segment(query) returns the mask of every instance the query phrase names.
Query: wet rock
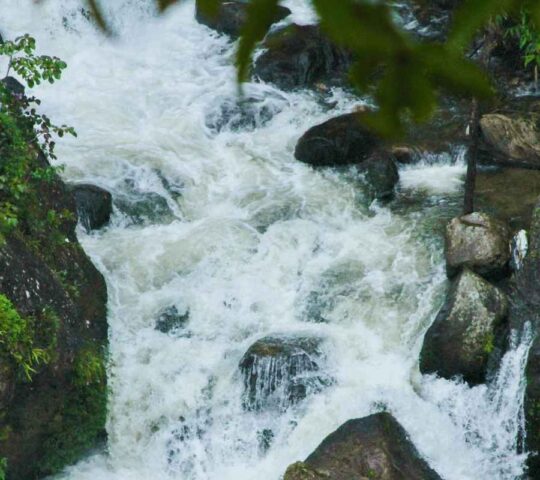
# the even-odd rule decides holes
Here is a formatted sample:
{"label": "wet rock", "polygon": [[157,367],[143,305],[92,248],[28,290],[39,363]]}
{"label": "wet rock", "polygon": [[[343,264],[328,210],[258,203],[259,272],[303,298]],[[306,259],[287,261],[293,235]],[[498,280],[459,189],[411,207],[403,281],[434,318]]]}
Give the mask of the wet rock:
{"label": "wet rock", "polygon": [[527,382],[525,391],[524,406],[526,431],[525,440],[525,449],[531,453],[527,461],[529,478],[540,478],[540,338],[538,334],[540,327],[540,198],[534,210],[530,231],[527,253],[523,260],[522,266],[514,275],[509,317],[511,327],[521,332],[530,331],[534,338],[527,360],[525,376]]}
{"label": "wet rock", "polygon": [[359,164],[363,162],[381,145],[381,141],[371,132],[360,123],[358,117],[355,113],[338,116],[311,128],[305,132],[296,145],[295,154],[296,159],[314,166],[331,166],[353,164]]}
{"label": "wet rock", "polygon": [[9,364],[3,359],[0,359],[0,412],[4,410],[8,406],[12,399],[15,387],[14,374],[13,370]]}
{"label": "wet rock", "polygon": [[420,456],[414,445],[410,441],[406,432],[390,413],[383,412],[359,419],[349,420],[326,438],[304,462],[298,462],[290,466],[285,473],[284,480],[349,480],[353,479],[364,480],[376,479],[381,480],[440,480],[439,476]]}
{"label": "wet rock", "polygon": [[112,212],[112,197],[110,193],[104,189],[90,184],[76,184],[71,187],[75,199],[77,211],[81,225],[88,231],[99,229],[107,224],[110,220]]}
{"label": "wet rock", "polygon": [[510,233],[505,224],[484,213],[476,212],[468,215],[454,218],[446,227],[445,249],[447,273],[451,277],[457,274],[461,268],[466,267],[487,278],[496,279],[504,277],[508,272],[508,264],[510,257]]}
{"label": "wet rock", "polygon": [[395,187],[399,180],[399,174],[396,164],[395,157],[390,153],[382,150],[374,153],[365,161],[360,165],[360,171],[364,173],[367,182],[369,193],[374,199],[382,200],[387,199],[393,196]]}
{"label": "wet rock", "polygon": [[25,88],[23,84],[13,77],[9,76],[8,76],[0,80],[1,82],[8,91],[15,95],[24,95],[25,91]]}
{"label": "wet rock", "polygon": [[166,198],[155,192],[145,192],[140,190],[134,185],[128,185],[125,192],[116,194],[114,200],[114,206],[122,213],[134,224],[143,224],[147,222],[162,223],[170,222],[175,218]]}
{"label": "wet rock", "polygon": [[540,168],[540,135],[539,118],[535,115],[519,115],[515,116],[499,114],[489,114],[483,116],[480,123],[484,142],[494,162],[512,166],[532,168]]}
{"label": "wet rock", "polygon": [[330,379],[320,369],[322,357],[320,349],[321,339],[312,337],[288,335],[278,335],[261,338],[250,347],[241,360],[239,366],[244,378],[244,392],[243,405],[248,410],[276,409],[282,411],[304,399],[310,394],[317,392],[330,383]]}
{"label": "wet rock", "polygon": [[317,25],[306,25],[302,26],[294,24],[270,34],[263,44],[264,52],[255,60],[254,75],[263,81],[274,84],[284,90],[299,88],[313,87],[319,83],[342,83],[351,61],[351,55],[343,49],[335,45],[324,36]]}
{"label": "wet rock", "polygon": [[181,329],[185,326],[189,319],[189,310],[181,314],[175,306],[169,306],[161,311],[156,322],[155,329],[163,333],[169,333],[175,330]]}
{"label": "wet rock", "polygon": [[[198,22],[220,33],[226,34],[234,38],[239,37],[242,28],[247,18],[247,10],[248,4],[245,0],[241,1],[231,1],[221,0],[217,14],[213,16],[205,14],[201,6],[201,2],[197,1],[196,8],[196,18]],[[282,6],[278,6],[273,22],[276,23],[288,16],[292,12],[287,8]]]}
{"label": "wet rock", "polygon": [[426,334],[420,358],[420,369],[422,373],[435,373],[444,378],[451,378],[461,375],[469,384],[477,384],[485,381],[489,360],[504,335],[505,320],[508,312],[508,300],[503,292],[466,268],[452,283],[444,305]]}

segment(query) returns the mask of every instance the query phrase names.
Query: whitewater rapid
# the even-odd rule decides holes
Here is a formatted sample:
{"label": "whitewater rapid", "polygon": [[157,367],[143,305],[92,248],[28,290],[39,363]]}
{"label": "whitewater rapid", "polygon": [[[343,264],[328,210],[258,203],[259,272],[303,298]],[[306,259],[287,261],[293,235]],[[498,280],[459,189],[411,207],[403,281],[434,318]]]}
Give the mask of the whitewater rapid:
{"label": "whitewater rapid", "polygon": [[[93,183],[112,191],[116,204],[111,226],[89,235],[79,230],[79,239],[108,282],[110,336],[108,446],[59,475],[72,480],[254,480],[278,480],[290,463],[303,459],[331,432],[347,420],[388,408],[406,429],[419,452],[447,480],[514,479],[522,473],[524,455],[518,453],[517,437],[522,425],[523,370],[531,335],[515,336],[498,374],[488,386],[469,387],[465,384],[421,375],[417,367],[423,335],[444,299],[445,284],[441,234],[445,222],[458,212],[464,169],[461,149],[402,168],[396,200],[387,205],[367,203],[361,180],[350,171],[315,170],[294,160],[294,143],[307,128],[363,103],[339,89],[324,97],[308,93],[285,93],[265,84],[251,83],[244,90],[254,106],[254,121],[238,129],[238,117],[224,123],[223,106],[234,107],[237,90],[233,65],[234,44],[194,21],[194,5],[190,0],[158,18],[148,0],[111,0],[103,2],[117,36],[108,41],[87,22],[77,0],[48,0],[37,5],[30,1],[0,0],[0,31],[8,38],[28,32],[37,38],[40,51],[64,58],[69,67],[58,85],[35,88],[44,112],[57,121],[75,126],[79,138],[62,140],[57,151],[67,181]],[[284,412],[245,412],[242,407],[243,382],[237,365],[249,346],[265,335],[291,332],[323,337],[324,372],[334,380],[331,386]],[[190,316],[186,328],[168,336],[153,329],[159,312],[173,305]],[[290,20],[308,24],[316,18],[303,0],[283,2],[294,11]],[[271,448],[261,451],[261,432],[272,430]],[[325,322],[313,322],[312,307],[324,312]]]}

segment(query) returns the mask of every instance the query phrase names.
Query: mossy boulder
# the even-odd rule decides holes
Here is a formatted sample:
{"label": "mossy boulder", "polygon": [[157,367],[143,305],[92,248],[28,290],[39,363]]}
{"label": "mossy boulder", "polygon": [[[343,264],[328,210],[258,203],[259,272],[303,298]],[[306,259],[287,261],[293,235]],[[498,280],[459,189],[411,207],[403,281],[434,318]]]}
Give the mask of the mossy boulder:
{"label": "mossy boulder", "polygon": [[445,244],[446,267],[449,277],[453,277],[463,268],[468,268],[489,279],[500,279],[508,273],[508,265],[510,258],[510,233],[508,227],[502,222],[485,213],[474,212],[468,215],[457,217],[451,220],[446,229]]}
{"label": "mossy boulder", "polygon": [[269,34],[261,46],[266,50],[255,60],[254,75],[261,80],[274,84],[283,90],[314,87],[318,84],[330,84],[343,83],[351,61],[350,53],[332,43],[322,32],[318,25],[301,25],[293,24]]}
{"label": "mossy boulder", "polygon": [[[215,15],[208,15],[201,6],[201,2],[197,0],[196,7],[196,18],[198,22],[220,33],[228,35],[235,39],[239,37],[242,28],[247,18],[247,12],[248,2],[244,0],[240,1],[220,0],[218,10]],[[278,6],[273,22],[278,22],[288,16],[292,12],[287,8],[282,6]]]}
{"label": "mossy boulder", "polygon": [[451,284],[446,301],[426,335],[420,357],[420,369],[422,373],[434,373],[445,378],[462,377],[471,384],[477,384],[485,381],[490,358],[500,352],[506,332],[506,322],[508,307],[507,296],[500,290],[466,268]]}
{"label": "mossy boulder", "polygon": [[[27,198],[16,228],[4,234],[0,248],[0,294],[6,298],[24,321],[26,344],[41,360],[27,367],[24,357],[14,355],[6,349],[6,338],[15,332],[4,331],[0,351],[0,365],[9,372],[1,375],[4,383],[8,379],[10,393],[0,410],[0,430],[5,433],[0,439],[0,458],[6,458],[8,463],[8,479],[15,480],[41,477],[58,471],[65,466],[76,461],[105,437],[106,399],[105,359],[107,342],[107,292],[104,280],[79,245],[76,238],[77,212],[73,195],[57,175],[44,179],[34,179],[28,182]],[[39,166],[48,167],[47,159],[34,147],[28,149],[29,160],[35,168]]]}
{"label": "mossy boulder", "polygon": [[406,432],[390,413],[383,412],[363,418],[348,421],[327,437],[305,461],[292,464],[285,473],[284,480],[349,480],[353,479],[364,480],[440,480],[440,476],[428,466],[409,439]]}
{"label": "mossy boulder", "polygon": [[319,391],[331,382],[330,378],[321,370],[323,358],[320,348],[321,339],[302,335],[289,335],[268,336],[256,341],[247,351],[241,360],[239,365],[244,381],[244,392],[243,405],[248,410],[267,410],[271,409],[284,410],[304,399],[309,395]]}

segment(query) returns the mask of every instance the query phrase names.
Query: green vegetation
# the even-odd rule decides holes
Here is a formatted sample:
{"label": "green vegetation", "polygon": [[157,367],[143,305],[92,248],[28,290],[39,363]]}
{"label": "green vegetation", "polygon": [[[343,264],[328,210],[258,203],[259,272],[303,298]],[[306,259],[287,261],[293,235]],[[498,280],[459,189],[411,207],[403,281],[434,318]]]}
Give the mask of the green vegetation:
{"label": "green vegetation", "polygon": [[538,70],[540,66],[540,29],[538,29],[532,19],[529,10],[523,9],[520,13],[518,20],[515,24],[507,30],[506,34],[517,38],[519,42],[519,46],[523,53],[523,58],[524,66],[527,67],[531,66],[534,68],[536,89],[538,89]]}
{"label": "green vegetation", "polygon": [[[48,158],[56,158],[54,154],[55,143],[54,136],[75,135],[73,128],[64,125],[60,127],[54,125],[47,116],[39,113],[36,108],[41,102],[36,98],[12,92],[5,83],[0,82],[0,157],[3,161],[0,167],[0,239],[19,225],[21,218],[28,214],[39,187],[38,182],[53,181],[55,174],[55,169],[39,161],[38,148]],[[56,57],[34,55],[36,45],[34,39],[27,34],[14,40],[0,44],[0,56],[8,57],[8,74],[12,70],[22,77],[29,87],[40,84],[44,80],[52,83],[59,78],[66,64]],[[53,225],[61,220],[62,213],[50,212],[46,220]]]}
{"label": "green vegetation", "polygon": [[52,427],[54,432],[45,442],[44,448],[49,453],[40,463],[39,468],[43,474],[52,474],[57,472],[67,465],[72,464],[91,448],[95,446],[102,436],[106,418],[107,408],[105,354],[99,346],[89,345],[79,352],[75,361],[72,381],[75,391],[67,397],[62,409],[62,415]]}
{"label": "green vegetation", "polygon": [[7,468],[7,459],[2,457],[1,459],[0,457],[0,480],[6,480]]}
{"label": "green vegetation", "polygon": [[[465,53],[475,38],[481,37],[492,20],[501,15],[519,16],[522,11],[529,12],[527,20],[532,28],[540,26],[540,3],[536,0],[466,0],[460,3],[453,16],[453,21],[446,41],[418,41],[394,22],[391,2],[375,2],[371,0],[310,0],[319,17],[321,27],[334,42],[350,50],[355,58],[355,62],[350,72],[351,83],[362,93],[370,93],[374,98],[379,110],[364,113],[364,121],[386,136],[398,136],[404,132],[407,119],[419,122],[429,119],[435,111],[441,91],[456,95],[462,95],[484,99],[492,94],[492,87],[481,69],[471,61]],[[248,76],[253,52],[258,42],[263,39],[273,22],[280,0],[251,0],[247,9],[248,15],[238,47],[236,60],[239,82],[245,81]],[[86,0],[96,22],[105,32],[112,33],[96,1]],[[210,15],[217,12],[221,0],[199,0],[198,4]],[[155,0],[159,9],[163,10],[180,0]],[[528,51],[525,58],[528,64],[532,61],[532,52]],[[413,0],[419,4],[426,4],[425,0]],[[528,40],[524,40],[529,45],[533,44]]]}
{"label": "green vegetation", "polygon": [[25,379],[31,380],[37,369],[41,365],[47,364],[50,359],[50,353],[45,349],[36,347],[35,343],[34,322],[32,319],[25,319],[20,316],[9,299],[4,295],[0,293],[0,344],[3,354],[16,365]]}

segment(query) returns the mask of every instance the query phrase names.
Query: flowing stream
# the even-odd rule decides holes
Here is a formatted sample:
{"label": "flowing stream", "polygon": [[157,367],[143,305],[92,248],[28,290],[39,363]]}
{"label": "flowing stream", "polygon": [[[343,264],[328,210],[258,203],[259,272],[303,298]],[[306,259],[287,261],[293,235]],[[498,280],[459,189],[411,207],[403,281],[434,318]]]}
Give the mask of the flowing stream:
{"label": "flowing stream", "polygon": [[[36,5],[29,0],[0,0],[0,30],[8,38],[27,32],[37,37],[40,51],[66,59],[69,67],[60,83],[35,88],[45,112],[58,123],[74,125],[80,137],[61,141],[57,152],[67,181],[96,183],[114,193],[115,213],[110,227],[88,235],[80,230],[79,239],[108,282],[110,338],[108,445],[60,475],[69,480],[278,480],[290,463],[303,459],[330,433],[346,421],[388,408],[409,433],[419,452],[447,480],[516,479],[522,472],[525,456],[518,453],[517,435],[522,423],[523,370],[531,335],[515,336],[497,374],[488,385],[470,388],[466,384],[420,375],[417,363],[423,336],[444,298],[445,282],[441,237],[445,222],[459,211],[464,166],[460,149],[403,168],[396,198],[390,204],[367,203],[363,182],[353,171],[315,170],[294,160],[294,143],[307,128],[363,103],[338,89],[325,96],[306,92],[285,93],[262,83],[247,84],[248,114],[237,108],[233,43],[195,22],[193,1],[188,1],[157,18],[149,0],[107,0],[106,11],[118,36],[109,42],[84,18],[78,0],[48,0]],[[263,336],[293,334],[322,338],[321,374],[332,381],[300,403],[245,411],[244,382],[238,366],[247,348]],[[167,335],[153,328],[160,313],[172,307],[188,316],[187,325]],[[310,23],[315,17],[303,0],[288,0],[293,15],[287,21]],[[264,375],[276,375],[276,366],[261,365]]]}

